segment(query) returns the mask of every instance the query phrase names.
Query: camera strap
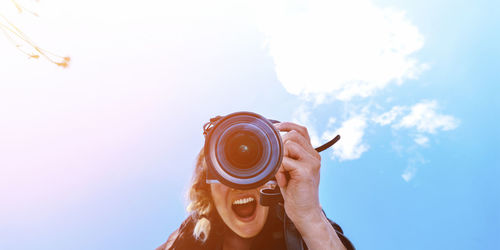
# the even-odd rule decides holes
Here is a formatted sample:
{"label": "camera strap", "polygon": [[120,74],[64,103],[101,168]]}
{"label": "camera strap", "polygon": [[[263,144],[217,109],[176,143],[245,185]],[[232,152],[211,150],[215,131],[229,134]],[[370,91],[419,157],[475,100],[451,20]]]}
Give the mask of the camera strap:
{"label": "camera strap", "polygon": [[293,223],[284,212],[284,219],[283,223],[284,237],[286,245],[287,250],[303,250],[304,248],[304,242],[301,235],[300,234]]}
{"label": "camera strap", "polygon": [[210,118],[209,122],[205,123],[203,126],[203,135],[206,136],[207,136],[209,131],[215,124],[219,119],[223,117],[224,116],[215,116],[217,117]]}
{"label": "camera strap", "polygon": [[287,250],[303,250],[308,248],[304,248],[304,243],[302,237],[291,220],[286,214],[283,203],[279,203],[272,206],[270,206],[270,212],[273,211],[278,219],[282,225],[283,235],[284,242]]}

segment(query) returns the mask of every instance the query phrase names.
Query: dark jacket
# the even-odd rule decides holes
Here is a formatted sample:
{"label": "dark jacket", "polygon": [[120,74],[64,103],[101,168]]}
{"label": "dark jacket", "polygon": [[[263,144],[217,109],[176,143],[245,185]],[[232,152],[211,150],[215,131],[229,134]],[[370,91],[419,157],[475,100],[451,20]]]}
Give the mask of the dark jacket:
{"label": "dark jacket", "polygon": [[[221,220],[217,214],[211,221],[212,228],[208,239],[204,243],[194,238],[193,231],[196,221],[193,216],[189,216],[181,225],[178,229],[171,234],[167,241],[157,248],[156,250],[169,250],[174,249],[178,250],[191,249],[211,249],[218,250],[222,249],[222,242],[225,229],[226,230],[230,230]],[[262,230],[256,237],[251,248],[257,250],[265,250],[286,249],[286,230],[289,232],[290,229],[284,229],[283,218],[279,213],[284,214],[281,208],[275,208],[274,211],[270,210],[267,221]],[[333,221],[329,220],[332,226],[335,230],[338,236],[347,250],[355,249],[351,242],[344,236],[343,231],[340,226]],[[288,241],[291,238],[297,242],[303,245],[303,249],[307,249],[300,236],[297,232],[299,240],[288,237]]]}

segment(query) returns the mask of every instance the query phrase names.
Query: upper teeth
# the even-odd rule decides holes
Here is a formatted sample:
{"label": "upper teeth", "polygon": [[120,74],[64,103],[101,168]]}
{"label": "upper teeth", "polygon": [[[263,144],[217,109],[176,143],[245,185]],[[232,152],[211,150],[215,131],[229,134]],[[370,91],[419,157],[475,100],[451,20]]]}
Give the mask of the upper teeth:
{"label": "upper teeth", "polygon": [[233,204],[243,204],[248,203],[254,201],[254,198],[252,197],[247,197],[249,198],[245,198],[239,199],[234,201]]}

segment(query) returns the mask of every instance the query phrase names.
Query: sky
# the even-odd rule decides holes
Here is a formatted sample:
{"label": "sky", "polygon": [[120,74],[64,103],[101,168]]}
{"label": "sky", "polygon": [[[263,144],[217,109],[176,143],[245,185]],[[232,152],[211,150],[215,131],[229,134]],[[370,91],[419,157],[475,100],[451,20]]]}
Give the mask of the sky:
{"label": "sky", "polygon": [[499,150],[498,90],[500,61],[499,3],[494,1],[394,1],[390,0],[314,1],[77,1],[43,0],[17,2],[38,14],[19,13],[10,1],[1,1],[0,13],[21,29],[39,46],[59,55],[72,57],[68,68],[62,68],[42,58],[27,58],[2,33],[0,42],[0,249],[153,249],[163,243],[185,218],[186,192],[197,155],[203,144],[202,125],[212,117],[245,110],[255,112],[271,119],[296,122],[307,126],[315,146],[340,133],[342,139],[332,148],[322,153],[320,202],[328,217],[337,222],[358,249],[500,249]]}

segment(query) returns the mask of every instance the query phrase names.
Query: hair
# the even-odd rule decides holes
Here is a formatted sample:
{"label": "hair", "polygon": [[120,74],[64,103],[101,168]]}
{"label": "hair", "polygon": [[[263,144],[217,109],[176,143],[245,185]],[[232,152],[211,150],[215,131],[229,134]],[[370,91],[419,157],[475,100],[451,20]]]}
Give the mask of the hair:
{"label": "hair", "polygon": [[205,158],[204,150],[203,147],[198,156],[192,178],[191,185],[188,192],[188,198],[189,202],[186,209],[192,217],[195,223],[193,231],[193,237],[197,240],[204,242],[208,239],[211,229],[215,225],[211,225],[215,222],[215,217],[216,213],[211,192],[210,185],[206,183],[207,169]]}

